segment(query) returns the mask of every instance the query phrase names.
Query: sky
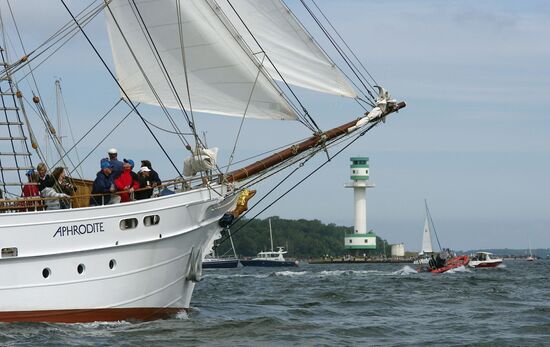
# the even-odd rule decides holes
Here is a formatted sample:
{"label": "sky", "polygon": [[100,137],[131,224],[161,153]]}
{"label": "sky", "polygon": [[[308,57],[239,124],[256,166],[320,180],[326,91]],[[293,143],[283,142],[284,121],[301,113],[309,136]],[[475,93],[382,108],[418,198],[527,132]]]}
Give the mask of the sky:
{"label": "sky", "polygon": [[[389,90],[393,97],[407,102],[407,107],[367,134],[258,217],[265,218],[276,215],[285,218],[318,219],[325,223],[352,226],[354,222],[353,191],[343,187],[350,180],[349,157],[369,156],[371,182],[377,186],[368,190],[367,226],[390,243],[404,243],[406,250],[419,250],[425,217],[424,202],[426,198],[442,245],[455,249],[514,248],[550,248],[550,43],[550,2],[498,0],[478,1],[424,1],[316,0],[319,5],[378,82]],[[35,75],[43,101],[51,114],[55,114],[54,80],[61,79],[65,104],[75,138],[80,138],[119,97],[117,88],[89,46],[79,35],[44,64],[36,68]],[[92,178],[108,148],[116,147],[121,155],[136,160],[149,158],[163,179],[175,177],[175,171],[136,118],[130,118],[82,164],[85,176]],[[70,18],[60,2],[11,1],[27,50],[34,48]],[[249,120],[245,125],[246,135],[239,141],[240,159],[310,135],[307,130],[295,123]],[[299,97],[324,130],[361,116],[361,110],[348,100],[298,89]],[[209,145],[220,147],[220,159],[226,162],[239,124],[239,119],[209,115],[196,120],[200,131],[205,131]],[[111,60],[104,19],[100,16],[85,28],[109,65]],[[125,115],[126,109],[120,108],[80,148],[81,157],[90,151],[102,135]],[[181,168],[186,152],[179,141],[158,133],[176,165]],[[326,155],[320,154],[303,168],[292,182],[284,185],[279,194],[325,161]],[[317,33],[297,0],[286,0],[289,6],[313,34]],[[155,117],[155,108],[145,106],[144,113],[161,126],[167,122]],[[27,95],[37,88],[27,79],[19,84]],[[277,179],[254,187],[262,194],[270,190]],[[67,1],[69,7],[76,12],[83,7],[82,1]],[[11,35],[12,49],[20,51],[17,36]],[[5,23],[12,23],[2,3],[2,15]],[[250,215],[260,212],[258,206]]]}

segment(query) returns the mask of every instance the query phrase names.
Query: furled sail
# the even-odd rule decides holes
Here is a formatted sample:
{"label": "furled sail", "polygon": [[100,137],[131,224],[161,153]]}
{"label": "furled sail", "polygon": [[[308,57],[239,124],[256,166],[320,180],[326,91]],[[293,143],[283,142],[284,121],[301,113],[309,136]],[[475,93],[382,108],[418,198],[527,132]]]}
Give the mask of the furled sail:
{"label": "furled sail", "polygon": [[[327,56],[311,37],[289,9],[281,0],[216,0],[247,43],[253,50],[260,49],[254,39],[255,38],[273,62],[277,69],[288,83],[298,86],[321,92],[355,98],[357,94],[344,77],[342,73]],[[275,79],[281,80],[273,65],[269,64],[265,67]],[[252,38],[246,27],[253,33]]]}
{"label": "furled sail", "polygon": [[271,119],[296,119],[296,114],[264,69],[258,67],[258,62],[245,47],[244,42],[238,42],[238,35],[231,26],[224,22],[228,19],[220,15],[220,10],[209,1],[201,0],[164,0],[160,1],[136,0],[137,10],[133,5],[134,1],[113,0],[106,10],[107,23],[117,78],[131,100],[156,105],[160,104],[155,93],[165,106],[175,108],[179,106],[158,58],[154,52],[157,51],[184,107],[189,110],[188,87],[193,110],[224,115],[249,117]]}

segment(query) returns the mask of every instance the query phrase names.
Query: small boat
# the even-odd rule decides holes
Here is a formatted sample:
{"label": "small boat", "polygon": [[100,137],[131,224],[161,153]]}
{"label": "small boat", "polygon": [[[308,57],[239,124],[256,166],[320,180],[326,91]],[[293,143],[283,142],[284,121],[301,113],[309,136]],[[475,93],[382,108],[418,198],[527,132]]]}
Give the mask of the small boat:
{"label": "small boat", "polygon": [[496,267],[503,262],[502,258],[498,258],[489,252],[478,252],[469,260],[468,266],[474,268],[489,268]]}
{"label": "small boat", "polygon": [[535,258],[534,257],[532,254],[530,243],[530,240],[528,240],[529,248],[529,256],[527,256],[526,261],[534,261]]}
{"label": "small boat", "polygon": [[426,200],[425,199],[426,212],[425,221],[422,238],[422,248],[417,257],[413,262],[413,264],[420,265],[427,265],[431,257],[434,253],[431,239],[430,216]]}
{"label": "small boat", "polygon": [[241,264],[244,266],[271,267],[296,267],[299,265],[299,261],[286,260],[282,255],[287,253],[282,247],[278,247],[278,251],[264,251],[258,253],[257,257],[251,259],[245,260],[240,260]]}
{"label": "small boat", "polygon": [[203,259],[202,266],[203,269],[212,268],[237,268],[239,263],[239,260],[234,258],[228,258],[210,257],[208,256]]}
{"label": "small boat", "polygon": [[239,262],[235,249],[231,235],[230,231],[228,230],[229,235],[229,239],[231,243],[231,249],[227,252],[233,252],[233,255],[227,256],[227,253],[219,257],[216,252],[214,247],[211,252],[205,256],[202,262],[202,268],[206,269],[211,268],[238,268]]}
{"label": "small boat", "polygon": [[467,266],[469,262],[469,258],[466,254],[461,256],[457,256],[450,259],[446,261],[444,266],[443,267],[435,268],[428,268],[428,272],[437,273],[442,273],[447,271],[453,269],[463,266]]}
{"label": "small boat", "polygon": [[265,251],[259,252],[255,258],[243,260],[241,259],[240,261],[243,266],[271,267],[294,267],[298,266],[299,262],[298,261],[286,260],[283,255],[287,253],[283,247],[276,247],[279,249],[276,251],[273,250],[273,241],[271,224],[271,220],[268,220],[269,224],[270,235],[271,245],[271,251]]}

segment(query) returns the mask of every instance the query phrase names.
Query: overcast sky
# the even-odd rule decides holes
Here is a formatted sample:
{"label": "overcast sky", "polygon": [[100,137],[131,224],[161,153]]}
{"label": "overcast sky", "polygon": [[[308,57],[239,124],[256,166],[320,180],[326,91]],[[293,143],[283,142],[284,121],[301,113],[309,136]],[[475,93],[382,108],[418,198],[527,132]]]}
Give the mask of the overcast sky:
{"label": "overcast sky", "polygon": [[[424,220],[424,198],[428,201],[440,239],[444,246],[456,249],[491,248],[526,248],[529,238],[534,248],[550,247],[550,56],[550,1],[424,1],[316,0],[380,84],[384,85],[395,98],[407,102],[407,108],[367,134],[320,171],[259,217],[275,215],[285,218],[319,219],[324,222],[350,226],[354,224],[353,192],[343,186],[349,179],[349,157],[360,155],[370,157],[371,179],[377,186],[368,191],[368,227],[391,243],[404,242],[407,250],[419,250]],[[61,77],[64,98],[75,137],[80,137],[118,98],[117,89],[88,45],[80,36],[35,70],[41,94],[51,113],[55,115],[54,80]],[[175,172],[135,117],[131,117],[83,165],[86,176],[94,177],[100,159],[109,147],[117,147],[121,156],[137,160],[149,158],[164,179],[175,177]],[[59,1],[11,1],[28,51],[70,19]],[[307,130],[292,122],[248,121],[245,126],[248,135],[240,144],[241,158],[308,136]],[[360,109],[346,100],[298,90],[300,97],[324,130],[360,116]],[[236,118],[208,116],[197,121],[201,131],[206,131],[209,145],[221,147],[221,157],[226,159],[240,121]],[[111,60],[103,17],[99,17],[86,29],[106,60]],[[91,140],[83,144],[80,153],[86,155],[102,134],[123,116],[126,110],[121,107]],[[159,133],[177,165],[181,167],[186,153],[179,142]],[[306,25],[311,25],[297,0],[286,1]],[[327,157],[323,153],[301,171],[303,175],[316,168]],[[35,86],[24,81],[20,86],[28,96]],[[68,1],[75,12],[83,6],[80,1]],[[255,187],[262,193],[269,190],[271,182]],[[20,49],[16,36],[10,36],[15,46]],[[3,5],[2,14],[6,22],[10,22]]]}

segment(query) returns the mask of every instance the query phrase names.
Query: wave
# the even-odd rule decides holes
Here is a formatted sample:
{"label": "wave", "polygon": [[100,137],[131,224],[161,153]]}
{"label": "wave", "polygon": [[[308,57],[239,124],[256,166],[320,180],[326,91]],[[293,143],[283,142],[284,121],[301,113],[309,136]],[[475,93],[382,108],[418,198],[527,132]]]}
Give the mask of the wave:
{"label": "wave", "polygon": [[281,271],[273,273],[274,276],[287,276],[292,277],[303,276],[309,273],[307,272],[309,271]]}
{"label": "wave", "polygon": [[456,268],[448,270],[449,271],[444,272],[445,274],[462,273],[471,273],[472,271],[464,266],[461,266]]}
{"label": "wave", "polygon": [[400,275],[404,276],[405,275],[418,274],[418,271],[410,266],[406,265],[404,267],[392,273],[392,275]]}

